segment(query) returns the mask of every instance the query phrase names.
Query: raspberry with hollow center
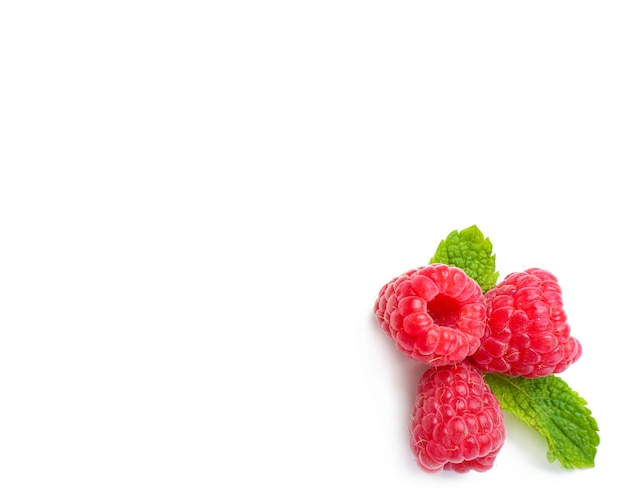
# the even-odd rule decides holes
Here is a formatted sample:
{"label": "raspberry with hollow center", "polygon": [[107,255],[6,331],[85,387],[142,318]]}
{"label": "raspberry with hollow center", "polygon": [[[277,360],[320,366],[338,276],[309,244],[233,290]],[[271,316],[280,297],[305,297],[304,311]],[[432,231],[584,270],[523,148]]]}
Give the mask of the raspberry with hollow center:
{"label": "raspberry with hollow center", "polygon": [[497,455],[504,443],[506,436],[504,418],[499,402],[483,378],[480,372],[465,361],[460,363],[445,367],[431,368],[424,373],[419,383],[410,426],[411,448],[420,467],[428,472],[434,473],[444,470],[451,470],[462,473],[470,470],[485,471],[492,467]]}
{"label": "raspberry with hollow center", "polygon": [[549,272],[538,268],[532,268],[525,271],[513,273],[507,276],[504,281],[485,294],[487,306],[487,320],[485,333],[478,350],[469,359],[479,370],[529,378],[542,377],[562,372],[581,357],[582,348],[578,340],[570,335],[570,329],[563,306],[561,289],[555,276]]}
{"label": "raspberry with hollow center", "polygon": [[459,362],[475,352],[478,348],[485,329],[486,305],[480,286],[461,269],[456,267],[442,264],[432,264],[408,272],[394,279],[381,288],[374,309],[379,326],[395,343],[397,348],[413,359],[434,366],[441,366]]}
{"label": "raspberry with hollow center", "polygon": [[453,327],[458,323],[460,307],[459,303],[454,299],[445,295],[440,294],[427,304],[427,310],[428,313],[436,325],[443,326]]}

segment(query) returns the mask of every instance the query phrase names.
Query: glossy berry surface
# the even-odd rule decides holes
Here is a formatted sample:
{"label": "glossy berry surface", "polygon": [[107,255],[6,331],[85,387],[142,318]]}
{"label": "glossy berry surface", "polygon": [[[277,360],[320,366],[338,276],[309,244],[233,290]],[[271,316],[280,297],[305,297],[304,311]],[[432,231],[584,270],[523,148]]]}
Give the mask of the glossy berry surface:
{"label": "glossy berry surface", "polygon": [[412,270],[392,280],[381,289],[374,308],[377,320],[382,330],[394,341],[397,348],[413,359],[434,366],[443,366],[462,361],[477,350],[485,330],[486,304],[480,286],[460,268],[441,264],[432,264],[427,266]]}
{"label": "glossy berry surface", "polygon": [[462,473],[472,470],[483,472],[492,468],[496,457],[504,442],[506,435],[503,414],[498,401],[479,372],[466,361],[455,365],[430,369],[425,372],[419,383],[410,426],[411,440],[411,449],[416,457],[417,464],[427,472],[435,473],[444,470],[451,470]]}
{"label": "glossy berry surface", "polygon": [[534,268],[508,275],[503,282],[485,294],[487,306],[487,320],[485,334],[477,351],[469,359],[479,370],[529,378],[542,377],[562,372],[581,357],[582,349],[579,341],[570,335],[570,329],[563,306],[561,289],[555,276],[544,269]]}

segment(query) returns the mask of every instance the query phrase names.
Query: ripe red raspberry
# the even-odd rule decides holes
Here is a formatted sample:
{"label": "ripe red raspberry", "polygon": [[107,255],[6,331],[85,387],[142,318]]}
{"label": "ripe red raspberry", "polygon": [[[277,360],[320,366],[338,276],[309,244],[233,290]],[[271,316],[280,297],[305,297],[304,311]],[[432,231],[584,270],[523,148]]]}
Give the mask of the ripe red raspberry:
{"label": "ripe red raspberry", "polygon": [[410,426],[411,440],[411,448],[416,457],[418,465],[426,471],[434,473],[443,470],[451,470],[462,473],[470,470],[481,471],[489,470],[493,466],[496,456],[504,444],[506,433],[503,413],[498,401],[478,370],[465,361],[448,367],[431,368],[425,372],[419,383]]}
{"label": "ripe red raspberry", "polygon": [[394,279],[382,288],[376,301],[374,310],[381,329],[392,338],[398,348],[413,359],[434,366],[442,366],[462,361],[477,350],[485,329],[486,307],[480,286],[460,268],[441,264],[432,264],[408,272]]}
{"label": "ripe red raspberry", "polygon": [[564,371],[581,356],[582,349],[579,341],[570,335],[570,327],[563,309],[561,289],[555,276],[543,269],[534,268],[508,275],[502,283],[486,293],[487,309],[487,326],[478,351],[470,357],[471,362],[480,370],[530,378],[546,376]]}

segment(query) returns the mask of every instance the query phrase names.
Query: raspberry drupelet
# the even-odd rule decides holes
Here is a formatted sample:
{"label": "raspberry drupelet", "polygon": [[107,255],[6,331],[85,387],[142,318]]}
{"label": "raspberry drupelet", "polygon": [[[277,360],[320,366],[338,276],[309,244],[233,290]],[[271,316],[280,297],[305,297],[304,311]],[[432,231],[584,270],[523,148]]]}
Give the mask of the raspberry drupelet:
{"label": "raspberry drupelet", "polygon": [[456,267],[442,264],[433,264],[409,271],[386,284],[380,291],[374,309],[379,326],[395,343],[396,347],[411,358],[431,366],[443,366],[462,361],[477,350],[485,330],[486,304],[480,286],[461,269]]}
{"label": "raspberry drupelet", "polygon": [[561,289],[555,276],[549,272],[538,268],[532,268],[525,271],[510,274],[497,286],[485,294],[487,307],[487,320],[485,333],[478,350],[470,357],[470,361],[481,371],[498,373],[529,378],[543,377],[562,372],[581,357],[582,349],[580,342],[570,335],[570,329],[563,306]]}
{"label": "raspberry drupelet", "polygon": [[410,426],[410,445],[419,466],[427,472],[434,473],[444,470],[450,470],[462,473],[472,470],[482,472],[489,470],[493,465],[496,457],[504,443],[506,435],[503,412],[497,399],[483,378],[481,373],[466,361],[450,366],[427,369],[419,383]]}

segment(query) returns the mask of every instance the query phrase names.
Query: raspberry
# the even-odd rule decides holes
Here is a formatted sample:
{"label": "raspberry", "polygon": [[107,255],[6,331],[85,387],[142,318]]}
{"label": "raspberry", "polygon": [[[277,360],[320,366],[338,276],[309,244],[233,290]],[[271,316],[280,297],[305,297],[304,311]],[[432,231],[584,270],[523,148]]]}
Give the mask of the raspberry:
{"label": "raspberry", "polygon": [[486,308],[485,300],[479,285],[460,268],[441,264],[433,264],[406,272],[383,286],[376,301],[374,310],[380,327],[395,343],[396,347],[413,359],[434,366],[442,366],[462,361],[477,350],[485,330]]}
{"label": "raspberry", "polygon": [[479,370],[529,378],[540,377],[562,372],[581,356],[582,349],[579,341],[570,335],[570,327],[563,309],[561,289],[555,276],[549,272],[537,268],[534,268],[508,275],[503,282],[485,294],[487,305],[487,320],[485,333],[477,352],[470,357],[471,361]]}
{"label": "raspberry", "polygon": [[426,471],[434,473],[443,470],[451,470],[462,473],[471,470],[482,472],[492,468],[497,454],[503,446],[506,435],[503,412],[496,397],[483,378],[480,372],[466,361],[449,366],[427,369],[419,383],[410,426],[411,440],[411,449],[415,455],[418,465]]}

